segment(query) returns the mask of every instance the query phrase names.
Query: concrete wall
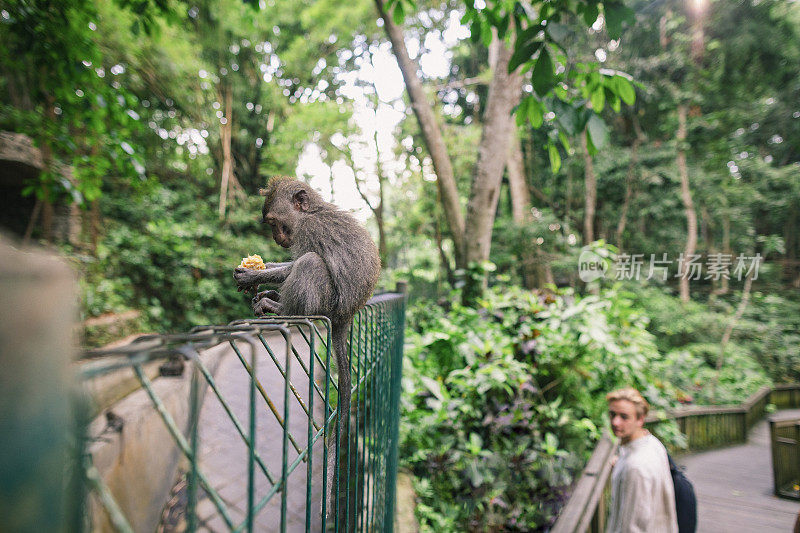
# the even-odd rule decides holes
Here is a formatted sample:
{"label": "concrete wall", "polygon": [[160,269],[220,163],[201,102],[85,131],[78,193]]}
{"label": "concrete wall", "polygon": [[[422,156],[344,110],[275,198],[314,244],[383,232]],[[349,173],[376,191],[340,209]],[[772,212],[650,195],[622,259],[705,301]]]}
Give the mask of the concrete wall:
{"label": "concrete wall", "polygon": [[[95,419],[90,428],[90,435],[97,439],[90,448],[94,463],[135,532],[154,532],[171,489],[175,483],[179,463],[184,457],[144,389],[139,389],[109,407]],[[153,382],[155,392],[185,435],[188,427],[191,368],[188,363],[182,377],[158,377]],[[104,509],[93,496],[91,506],[93,531],[113,531]],[[201,353],[202,359],[213,375],[228,347],[227,343]],[[110,411],[122,420],[122,431],[109,430],[105,414]],[[132,370],[125,369],[127,373],[132,374]]]}

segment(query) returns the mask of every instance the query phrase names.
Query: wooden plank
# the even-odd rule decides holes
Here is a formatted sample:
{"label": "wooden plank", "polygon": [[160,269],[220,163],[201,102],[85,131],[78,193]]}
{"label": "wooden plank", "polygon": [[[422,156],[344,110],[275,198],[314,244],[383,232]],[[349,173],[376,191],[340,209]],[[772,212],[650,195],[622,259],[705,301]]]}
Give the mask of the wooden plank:
{"label": "wooden plank", "polygon": [[608,435],[604,435],[596,447],[575,487],[573,492],[553,527],[552,533],[572,533],[588,529],[601,495],[610,475],[610,460],[616,450],[616,445]]}

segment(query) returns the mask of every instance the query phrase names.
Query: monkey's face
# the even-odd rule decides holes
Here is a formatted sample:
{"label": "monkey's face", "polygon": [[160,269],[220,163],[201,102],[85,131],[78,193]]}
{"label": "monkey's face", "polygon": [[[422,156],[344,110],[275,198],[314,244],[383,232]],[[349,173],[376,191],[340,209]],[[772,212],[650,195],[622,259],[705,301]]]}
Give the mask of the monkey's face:
{"label": "monkey's face", "polygon": [[262,221],[270,226],[272,233],[272,237],[277,244],[285,248],[289,248],[292,242],[290,225],[285,222],[285,219],[279,216],[271,210],[266,210]]}
{"label": "monkey's face", "polygon": [[275,224],[271,224],[273,238],[277,244],[285,248],[290,248],[292,240],[291,238],[291,234],[287,227],[277,222]]}
{"label": "monkey's face", "polygon": [[267,191],[266,198],[262,211],[262,222],[271,226],[273,238],[277,244],[285,248],[291,248],[294,230],[300,219],[306,215],[310,208],[310,201],[309,192],[303,187],[285,181],[278,183]]}

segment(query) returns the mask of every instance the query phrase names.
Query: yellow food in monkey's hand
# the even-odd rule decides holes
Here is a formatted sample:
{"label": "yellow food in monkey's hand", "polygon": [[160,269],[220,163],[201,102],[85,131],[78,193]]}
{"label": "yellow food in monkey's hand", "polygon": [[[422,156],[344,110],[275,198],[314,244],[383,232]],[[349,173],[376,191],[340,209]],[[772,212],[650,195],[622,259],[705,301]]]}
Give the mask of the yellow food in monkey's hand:
{"label": "yellow food in monkey's hand", "polygon": [[242,261],[239,267],[253,269],[257,269],[261,270],[266,268],[262,258],[258,255],[251,255],[242,259]]}

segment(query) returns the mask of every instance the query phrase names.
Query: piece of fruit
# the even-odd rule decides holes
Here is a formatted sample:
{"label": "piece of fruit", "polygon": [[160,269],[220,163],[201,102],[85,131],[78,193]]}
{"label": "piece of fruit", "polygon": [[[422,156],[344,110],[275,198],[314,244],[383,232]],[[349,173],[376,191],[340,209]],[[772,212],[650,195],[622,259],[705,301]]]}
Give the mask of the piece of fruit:
{"label": "piece of fruit", "polygon": [[262,258],[258,255],[250,255],[242,259],[239,267],[253,269],[257,269],[261,270],[266,268]]}

